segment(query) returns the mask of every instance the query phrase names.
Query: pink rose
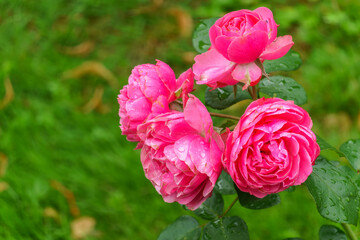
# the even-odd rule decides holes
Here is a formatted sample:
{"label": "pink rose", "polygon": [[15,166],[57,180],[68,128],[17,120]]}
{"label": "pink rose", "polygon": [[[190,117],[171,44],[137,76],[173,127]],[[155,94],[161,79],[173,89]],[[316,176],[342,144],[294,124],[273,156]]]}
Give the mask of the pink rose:
{"label": "pink rose", "polygon": [[142,141],[141,160],[146,177],[151,181],[158,193],[162,195],[165,202],[178,202],[193,210],[199,207],[205,200],[211,196],[213,188],[222,170],[221,158],[224,146],[224,144],[219,134],[213,131],[212,120],[204,105],[195,96],[191,95],[185,107],[184,112],[179,112],[173,111],[159,115],[139,126],[138,131],[139,136]]}
{"label": "pink rose", "polygon": [[264,98],[255,101],[249,105],[233,132],[230,133],[226,142],[226,146],[223,158],[223,165],[241,191],[247,192],[257,197],[262,198],[268,194],[275,193],[282,191],[293,185],[298,185],[304,182],[311,173],[315,160],[318,156],[320,151],[315,134],[311,131],[312,123],[310,116],[305,110],[295,104],[291,101],[285,101],[277,98],[265,99]]}
{"label": "pink rose", "polygon": [[271,60],[279,58],[286,54],[293,44],[292,37],[288,35],[281,37],[277,37],[277,25],[273,17],[271,10],[265,7],[260,7],[253,11],[247,10],[240,10],[228,13],[216,21],[209,31],[209,35],[212,46],[228,60],[240,64],[244,64],[253,62],[260,57],[263,60]]}
{"label": "pink rose", "polygon": [[127,140],[135,142],[141,140],[137,135],[137,126],[145,121],[145,120],[150,119],[159,114],[164,113],[169,111],[169,103],[176,99],[176,92],[184,88],[179,97],[182,97],[193,90],[193,78],[192,71],[189,70],[182,74],[177,81],[173,71],[167,64],[161,61],[157,60],[156,65],[150,64],[145,64],[137,66],[133,69],[128,81],[128,85],[125,85],[118,96],[118,102],[120,106],[119,112],[120,120],[120,127],[122,131],[122,134],[127,136]]}
{"label": "pink rose", "polygon": [[195,63],[193,66],[193,71],[198,84],[205,84],[210,87],[214,89],[220,87],[224,87],[230,85],[235,85],[239,83],[244,83],[243,90],[247,89],[248,86],[254,86],[260,81],[262,76],[262,72],[260,68],[253,62],[245,64],[238,64],[234,62],[229,61],[216,50],[212,48],[212,49],[195,57]]}
{"label": "pink rose", "polygon": [[268,8],[260,7],[253,11],[247,10],[242,10],[231,12],[216,21],[214,25],[210,28],[209,35],[212,46],[208,51],[195,57],[195,63],[192,67],[198,84],[205,84],[213,88],[223,87],[229,85],[234,85],[240,82],[244,84],[243,91],[249,86],[254,86],[259,82],[262,76],[262,71],[255,62],[258,58],[261,63],[265,60],[271,60],[279,58],[285,55],[294,44],[290,35],[277,37],[277,29],[278,25],[274,21],[272,12]]}

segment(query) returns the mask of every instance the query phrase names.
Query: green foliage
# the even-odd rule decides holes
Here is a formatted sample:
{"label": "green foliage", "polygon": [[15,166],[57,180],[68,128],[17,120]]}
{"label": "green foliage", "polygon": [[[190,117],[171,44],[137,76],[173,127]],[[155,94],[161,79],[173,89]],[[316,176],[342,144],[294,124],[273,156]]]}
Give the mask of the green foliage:
{"label": "green foliage", "polygon": [[336,148],[332,146],[328,143],[322,138],[316,134],[316,140],[319,146],[321,151],[326,150],[330,150],[335,152],[341,157],[345,155],[340,151],[336,149]]}
{"label": "green foliage", "polygon": [[200,207],[193,211],[196,215],[204,219],[211,220],[221,215],[223,211],[224,205],[224,201],[221,194],[214,191],[211,197],[206,200]]}
{"label": "green foliage", "polygon": [[319,212],[323,217],[339,223],[350,223],[355,225],[357,224],[359,208],[359,189],[352,179],[351,176],[341,169],[335,166],[323,157],[318,157],[313,167],[313,171],[306,182],[307,187],[314,198]]}
{"label": "green foliage", "polygon": [[239,239],[243,240],[247,240],[249,239],[249,235],[247,226],[245,222],[240,218],[236,216],[231,216],[233,217],[225,217],[218,219],[215,220],[211,222],[206,225],[205,226],[203,230],[202,240],[235,240]]}
{"label": "green foliage", "polygon": [[319,231],[319,239],[322,240],[347,240],[346,234],[343,231],[336,227],[332,225],[322,225]]}
{"label": "green foliage", "polygon": [[224,195],[231,195],[236,193],[234,186],[233,179],[232,181],[231,176],[224,171],[223,171],[219,177],[214,188],[214,190]]}
{"label": "green foliage", "polygon": [[240,86],[236,87],[236,96],[234,96],[234,87],[232,86],[228,86],[221,88],[217,88],[213,90],[212,89],[208,87],[206,90],[205,95],[205,104],[215,109],[221,110],[227,108],[236,103],[243,100],[247,99],[251,99],[251,97],[248,91],[243,91]]}
{"label": "green foliage", "polygon": [[195,49],[198,53],[203,53],[207,51],[210,47],[211,45],[209,37],[209,30],[210,28],[215,22],[218,18],[211,18],[207,19],[201,20],[195,28],[192,38],[192,42]]}
{"label": "green foliage", "polygon": [[307,103],[307,96],[305,91],[302,86],[293,79],[288,77],[278,76],[272,76],[268,78],[270,79],[265,78],[260,81],[258,85],[260,92],[264,93],[271,97],[277,97],[286,100],[293,100],[295,104],[300,105]]}
{"label": "green foliage", "polygon": [[265,72],[268,73],[279,71],[292,71],[296,70],[302,65],[302,61],[299,53],[296,52],[292,50],[290,50],[286,55],[278,59],[272,60],[265,60],[263,64],[265,69]]}
{"label": "green foliage", "polygon": [[181,216],[173,223],[166,228],[160,235],[158,239],[159,240],[198,240],[200,237],[201,233],[201,229],[197,220],[190,216]]}
{"label": "green foliage", "polygon": [[266,196],[263,198],[258,198],[246,192],[243,192],[236,187],[236,189],[239,199],[240,204],[244,207],[249,209],[253,209],[256,210],[268,208],[276,205],[281,203],[279,202],[281,202],[279,194],[270,194]]}
{"label": "green foliage", "polygon": [[355,139],[357,140],[350,140],[346,142],[340,146],[340,150],[345,156],[349,161],[353,168],[358,171],[360,170],[360,139]]}

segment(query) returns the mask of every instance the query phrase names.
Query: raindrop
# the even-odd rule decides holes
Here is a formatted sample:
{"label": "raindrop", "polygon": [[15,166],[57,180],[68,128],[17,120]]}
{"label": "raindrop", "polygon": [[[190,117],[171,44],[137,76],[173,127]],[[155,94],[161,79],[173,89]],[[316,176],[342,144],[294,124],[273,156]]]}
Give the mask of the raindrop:
{"label": "raindrop", "polygon": [[282,67],[285,67],[286,69],[287,65],[285,64],[282,63],[278,64]]}
{"label": "raindrop", "polygon": [[331,197],[330,199],[330,203],[331,201],[330,207],[332,207],[336,205],[333,199]]}
{"label": "raindrop", "polygon": [[180,147],[177,149],[181,152],[184,152],[185,151],[184,147]]}
{"label": "raindrop", "polygon": [[217,89],[218,91],[218,98],[221,100],[223,100],[227,98],[230,94],[229,92],[222,90],[224,89],[219,88]]}

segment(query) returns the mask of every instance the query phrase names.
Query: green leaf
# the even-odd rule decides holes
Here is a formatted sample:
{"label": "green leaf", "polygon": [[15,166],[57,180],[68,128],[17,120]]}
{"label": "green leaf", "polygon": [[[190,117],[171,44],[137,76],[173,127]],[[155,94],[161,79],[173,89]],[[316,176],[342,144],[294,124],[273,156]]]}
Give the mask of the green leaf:
{"label": "green leaf", "polygon": [[295,189],[295,186],[291,186],[284,190],[284,191],[288,192],[292,192],[295,191],[296,187]]}
{"label": "green leaf", "polygon": [[240,218],[236,216],[230,217],[224,217],[213,221],[208,223],[204,228],[203,233],[202,240],[249,240],[248,228],[245,222]]}
{"label": "green leaf", "polygon": [[336,227],[331,225],[322,225],[319,231],[319,239],[322,240],[347,240],[346,234],[343,231]]}
{"label": "green leaf", "polygon": [[316,136],[317,140],[316,140],[321,150],[321,151],[326,150],[331,150],[335,152],[340,156],[342,157],[345,155],[339,151],[334,147],[332,146],[328,143],[322,138],[316,134]]}
{"label": "green leaf", "polygon": [[302,62],[300,55],[296,52],[292,50],[290,50],[286,55],[278,59],[274,60],[265,60],[263,64],[265,69],[266,73],[269,73],[277,71],[292,71],[296,70],[301,66]]}
{"label": "green leaf", "polygon": [[280,76],[271,76],[270,80],[266,78],[262,79],[259,84],[259,88],[260,92],[264,93],[271,97],[277,97],[286,100],[293,100],[297,105],[301,105],[307,103],[307,96],[305,91],[302,86],[293,79],[288,77]]}
{"label": "green leaf", "polygon": [[350,223],[356,225],[357,223],[359,207],[359,194],[358,189],[351,176],[339,167],[335,166],[321,155],[317,159],[313,167],[313,171],[306,182],[308,188],[316,203],[318,211],[323,217],[338,223]]}
{"label": "green leaf", "polygon": [[216,191],[224,195],[228,195],[235,194],[236,192],[235,190],[233,181],[230,175],[223,171],[217,181],[214,188],[215,190]]}
{"label": "green leaf", "polygon": [[201,20],[199,24],[195,27],[192,38],[192,42],[194,47],[197,52],[202,53],[206,52],[210,47],[211,45],[209,37],[209,30],[210,28],[215,22],[218,18],[208,18],[210,19]]}
{"label": "green leaf", "polygon": [[266,196],[263,198],[258,198],[246,192],[242,192],[241,190],[236,187],[236,189],[239,199],[240,204],[244,207],[250,209],[256,210],[268,208],[276,205],[280,203],[281,202],[279,194],[270,194]]}
{"label": "green leaf", "polygon": [[158,239],[159,240],[198,240],[200,237],[201,233],[201,229],[196,219],[190,216],[181,216],[174,222],[165,229],[160,235]]}
{"label": "green leaf", "polygon": [[232,105],[240,101],[247,99],[251,99],[251,97],[248,91],[242,91],[241,87],[237,87],[236,97],[235,98],[234,93],[233,86],[227,86],[223,88],[219,88],[212,90],[208,87],[206,90],[205,95],[205,104],[215,109],[221,110],[231,106]]}
{"label": "green leaf", "polygon": [[331,150],[335,149],[336,150],[335,148],[326,142],[326,141],[316,134],[317,142],[321,150],[326,150],[331,149]]}
{"label": "green leaf", "polygon": [[223,211],[224,205],[224,201],[221,194],[214,191],[211,197],[206,200],[200,207],[193,211],[196,215],[204,219],[211,220],[221,215]]}
{"label": "green leaf", "polygon": [[225,119],[227,120],[223,122],[219,127],[220,129],[224,129],[229,128],[237,124],[238,122],[237,120],[229,119]]}
{"label": "green leaf", "polygon": [[304,240],[301,238],[285,238],[287,239],[283,239],[286,240]]}
{"label": "green leaf", "polygon": [[348,160],[354,169],[358,171],[360,170],[360,139],[355,139],[357,140],[350,140],[346,142],[340,146],[340,150],[345,156]]}

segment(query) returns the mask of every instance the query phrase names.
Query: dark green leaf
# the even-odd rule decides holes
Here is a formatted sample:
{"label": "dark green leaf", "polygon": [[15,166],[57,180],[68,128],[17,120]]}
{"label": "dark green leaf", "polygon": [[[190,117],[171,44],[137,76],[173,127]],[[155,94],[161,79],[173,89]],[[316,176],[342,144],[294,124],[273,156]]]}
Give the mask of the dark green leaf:
{"label": "dark green leaf", "polygon": [[277,71],[292,71],[296,70],[301,66],[302,62],[300,55],[296,52],[292,50],[290,50],[286,55],[278,59],[274,60],[265,60],[263,64],[266,72],[269,73]]}
{"label": "dark green leaf", "polygon": [[319,239],[322,240],[347,240],[346,234],[343,231],[336,227],[331,225],[322,225],[319,231]]}
{"label": "dark green leaf", "polygon": [[336,148],[327,143],[326,141],[316,134],[317,142],[321,150],[331,150],[335,152],[340,156],[344,156],[343,153],[339,152]]}
{"label": "dark green leaf", "polygon": [[206,90],[205,95],[205,104],[215,109],[221,110],[231,106],[232,105],[240,101],[247,99],[251,99],[251,97],[248,91],[242,91],[241,87],[237,87],[237,92],[235,98],[234,93],[233,86],[227,86],[223,88],[218,88],[214,90],[212,90],[208,87]]}
{"label": "dark green leaf", "polygon": [[355,170],[359,171],[360,169],[360,139],[355,139],[357,140],[350,140],[346,142],[340,146],[340,150],[345,156],[348,160]]}
{"label": "dark green leaf", "polygon": [[321,150],[335,149],[336,150],[335,148],[326,142],[326,141],[316,134],[317,142]]}
{"label": "dark green leaf", "polygon": [[259,86],[260,92],[264,93],[271,97],[277,97],[286,100],[293,100],[297,105],[301,105],[306,103],[307,101],[307,96],[305,91],[302,86],[293,79],[288,77],[280,76],[273,76],[269,79],[265,78],[261,80],[258,86]]}
{"label": "dark green leaf", "polygon": [[270,194],[263,198],[258,198],[246,192],[243,192],[236,187],[236,189],[239,199],[240,204],[244,207],[247,208],[256,210],[261,209],[268,208],[276,205],[280,203],[280,196],[277,194]]}
{"label": "dark green leaf", "polygon": [[221,215],[223,211],[224,206],[224,202],[221,194],[214,191],[211,197],[206,200],[199,208],[193,211],[196,215],[204,219],[212,220],[213,219]]}
{"label": "dark green leaf", "polygon": [[200,237],[201,233],[201,229],[196,219],[190,216],[181,216],[174,222],[165,229],[160,235],[158,239],[159,240],[198,240]]}
{"label": "dark green leaf", "polygon": [[295,186],[291,186],[286,189],[283,191],[291,192],[295,191]]}
{"label": "dark green leaf", "polygon": [[285,238],[287,239],[283,239],[286,240],[304,240],[300,238]]}
{"label": "dark green leaf", "polygon": [[235,194],[236,192],[234,186],[233,179],[232,181],[231,176],[224,171],[223,171],[218,179],[214,188],[216,191],[224,195],[228,195]]}
{"label": "dark green leaf", "polygon": [[249,238],[248,229],[246,223],[240,218],[236,216],[231,216],[233,217],[224,217],[213,221],[208,223],[204,228],[202,239],[205,240],[248,240]]}
{"label": "dark green leaf", "polygon": [[360,174],[359,174],[353,170],[354,169],[350,167],[345,165],[340,165],[339,168],[343,171],[349,176],[350,176],[352,180],[355,184],[357,186],[359,193],[359,197],[360,195]]}
{"label": "dark green leaf", "polygon": [[319,212],[323,217],[335,222],[357,224],[359,205],[359,196],[358,189],[351,176],[339,167],[335,166],[323,157],[319,156],[317,159],[313,167],[313,171],[306,182],[307,187],[314,198]]}
{"label": "dark green leaf", "polygon": [[192,42],[194,47],[197,52],[201,53],[205,52],[209,49],[211,45],[209,37],[209,30],[210,28],[215,22],[218,18],[208,18],[210,19],[201,20],[200,22],[195,28],[192,38]]}

